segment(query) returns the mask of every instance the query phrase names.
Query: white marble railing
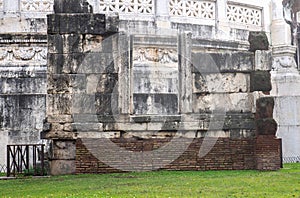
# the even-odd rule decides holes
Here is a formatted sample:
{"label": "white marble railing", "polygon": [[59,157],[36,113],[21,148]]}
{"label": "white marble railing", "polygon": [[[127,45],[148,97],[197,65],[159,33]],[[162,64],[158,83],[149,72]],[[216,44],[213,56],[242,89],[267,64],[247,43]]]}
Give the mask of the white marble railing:
{"label": "white marble railing", "polygon": [[154,9],[154,0],[105,0],[99,0],[99,4],[100,12],[105,14],[116,13],[128,15],[153,15],[155,10]]}
{"label": "white marble railing", "polygon": [[209,1],[186,0],[169,0],[169,15],[172,16],[189,17],[193,18],[208,19],[215,19],[216,14],[215,13],[216,9],[215,8],[215,2]]}
{"label": "white marble railing", "polygon": [[21,0],[20,3],[20,8],[21,12],[44,12],[49,13],[53,12],[53,0]]}
{"label": "white marble railing", "polygon": [[[103,13],[109,15],[114,15],[117,13],[120,17],[120,19],[131,20],[155,21],[155,17],[163,17],[163,20],[170,20],[170,22],[181,23],[200,24],[214,26],[222,19],[223,23],[228,23],[230,27],[236,27],[242,29],[255,29],[263,27],[263,7],[259,7],[258,2],[248,5],[241,3],[237,0],[232,1],[218,0],[87,0],[93,5],[95,13]],[[0,0],[0,17],[5,15],[5,13],[19,13],[26,18],[46,18],[46,15],[53,12],[53,8],[54,0],[18,0],[20,3],[10,0]]]}
{"label": "white marble railing", "polygon": [[261,27],[262,25],[262,8],[256,8],[246,5],[241,5],[230,3],[227,4],[226,13],[229,24],[230,23],[237,25],[245,26],[249,28],[249,26],[254,26]]}

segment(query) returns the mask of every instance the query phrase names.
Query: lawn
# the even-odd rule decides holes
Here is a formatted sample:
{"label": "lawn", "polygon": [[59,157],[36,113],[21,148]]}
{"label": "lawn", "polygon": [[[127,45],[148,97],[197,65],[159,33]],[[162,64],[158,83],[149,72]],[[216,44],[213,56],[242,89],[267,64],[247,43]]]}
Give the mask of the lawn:
{"label": "lawn", "polygon": [[286,164],[282,170],[274,172],[246,171],[208,171],[204,172],[186,171],[164,171],[133,173],[111,174],[85,175],[60,176],[38,179],[33,178],[27,179],[5,180],[0,180],[0,197],[223,197],[254,197],[258,198],[263,197],[295,197],[300,198],[300,164]]}

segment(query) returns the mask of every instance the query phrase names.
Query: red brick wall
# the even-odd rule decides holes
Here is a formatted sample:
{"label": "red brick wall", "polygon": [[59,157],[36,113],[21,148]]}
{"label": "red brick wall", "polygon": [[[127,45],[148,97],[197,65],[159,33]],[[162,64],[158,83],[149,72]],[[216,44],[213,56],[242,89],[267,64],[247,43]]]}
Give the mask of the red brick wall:
{"label": "red brick wall", "polygon": [[[255,169],[257,168],[256,163],[256,156],[255,152],[257,149],[258,155],[260,150],[255,146],[256,140],[252,138],[246,139],[241,139],[219,138],[217,142],[210,152],[204,158],[199,158],[198,153],[203,140],[203,138],[195,138],[187,149],[183,154],[170,164],[161,168],[167,170],[232,170]],[[76,173],[102,173],[119,172],[121,171],[108,166],[100,161],[90,153],[79,138],[76,143]],[[113,139],[112,141],[118,145],[124,147],[129,150],[138,151],[147,151],[158,148],[168,142],[171,138],[166,138],[164,139],[138,140],[134,139]],[[260,138],[256,141],[262,143],[266,148],[270,144],[275,144],[278,148],[279,141],[265,141]],[[183,139],[183,141],[191,141],[187,139]],[[113,163],[121,163],[120,162],[110,162]],[[276,167],[270,166],[273,168],[278,168]],[[142,169],[144,167],[138,167]]]}
{"label": "red brick wall", "polygon": [[255,147],[256,157],[257,169],[260,170],[276,170],[280,168],[281,168],[282,164],[281,147],[281,139],[277,139],[272,135],[258,135],[256,139],[256,149]]}

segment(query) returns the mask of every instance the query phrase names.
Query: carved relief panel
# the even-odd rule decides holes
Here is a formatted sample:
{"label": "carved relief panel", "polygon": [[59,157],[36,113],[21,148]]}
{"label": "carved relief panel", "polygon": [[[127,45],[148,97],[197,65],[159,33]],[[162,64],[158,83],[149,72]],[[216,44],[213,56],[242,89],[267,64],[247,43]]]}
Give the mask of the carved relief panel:
{"label": "carved relief panel", "polygon": [[133,64],[133,114],[162,115],[178,114],[178,54],[177,49],[170,48],[148,47],[134,47]]}

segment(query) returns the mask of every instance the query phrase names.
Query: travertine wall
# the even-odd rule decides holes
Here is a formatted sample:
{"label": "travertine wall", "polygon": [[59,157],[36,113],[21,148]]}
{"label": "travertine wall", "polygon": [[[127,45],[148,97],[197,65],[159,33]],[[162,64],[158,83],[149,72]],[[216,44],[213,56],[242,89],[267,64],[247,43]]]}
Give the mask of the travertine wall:
{"label": "travertine wall", "polygon": [[47,56],[47,37],[46,35],[0,34],[0,118],[0,164],[6,164],[6,144],[40,143],[44,141],[40,139],[40,133],[43,128],[43,122],[46,116],[46,70],[47,64],[46,60]]}
{"label": "travertine wall", "polygon": [[[52,140],[51,159],[51,174],[61,174],[95,172],[142,170],[165,169],[193,169],[197,170],[218,169],[262,169],[275,170],[280,168],[280,141],[275,138],[277,126],[272,117],[274,102],[258,101],[258,109],[268,107],[268,114],[260,114],[255,117],[257,99],[271,90],[270,70],[271,64],[266,37],[263,33],[254,33],[249,35],[262,40],[258,45],[250,39],[250,46],[245,42],[221,41],[195,38],[192,34],[180,31],[167,31],[155,33],[143,34],[129,32],[118,32],[118,19],[104,15],[91,13],[92,9],[85,0],[70,2],[58,0],[55,3],[55,14],[48,16],[48,69],[47,122],[42,134],[43,138]],[[268,129],[264,126],[273,126]]]}

